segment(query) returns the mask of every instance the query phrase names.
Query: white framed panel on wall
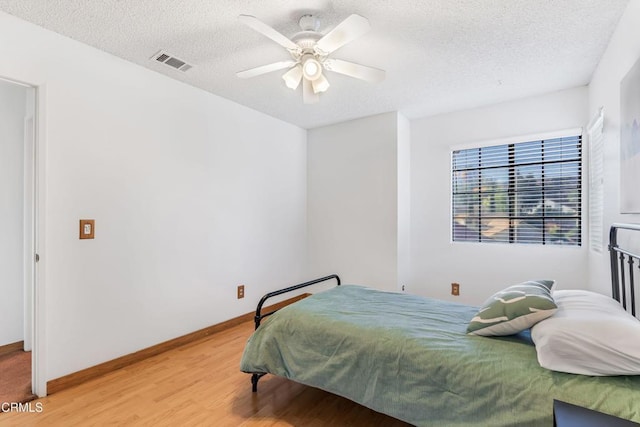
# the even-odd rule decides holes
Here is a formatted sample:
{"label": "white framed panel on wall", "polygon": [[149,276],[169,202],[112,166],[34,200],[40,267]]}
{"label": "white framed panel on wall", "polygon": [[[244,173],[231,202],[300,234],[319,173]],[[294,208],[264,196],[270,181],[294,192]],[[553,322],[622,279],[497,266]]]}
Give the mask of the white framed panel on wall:
{"label": "white framed panel on wall", "polygon": [[640,213],[640,196],[637,190],[637,184],[640,180],[640,58],[632,67],[620,83],[620,213]]}

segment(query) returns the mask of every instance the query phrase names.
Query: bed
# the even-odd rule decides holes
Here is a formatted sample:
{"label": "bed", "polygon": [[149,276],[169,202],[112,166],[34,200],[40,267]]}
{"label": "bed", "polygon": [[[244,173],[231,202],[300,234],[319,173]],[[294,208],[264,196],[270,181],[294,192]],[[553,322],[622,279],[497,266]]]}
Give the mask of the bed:
{"label": "bed", "polygon": [[[418,426],[530,426],[553,425],[553,399],[640,422],[640,375],[585,375],[554,371],[540,366],[530,328],[508,336],[487,337],[467,334],[469,321],[478,313],[479,308],[402,293],[380,291],[362,286],[341,284],[338,276],[332,275],[270,293],[262,298],[256,311],[256,330],[247,343],[241,362],[241,370],[250,374],[254,393],[261,375],[273,374],[345,397],[372,409]],[[635,314],[634,279],[639,257],[617,245],[617,230],[640,231],[639,226],[615,224],[611,232],[612,295],[624,309]],[[314,294],[275,312],[262,313],[262,306],[269,298],[332,279],[338,283],[334,288]],[[626,340],[640,342],[640,335]]]}

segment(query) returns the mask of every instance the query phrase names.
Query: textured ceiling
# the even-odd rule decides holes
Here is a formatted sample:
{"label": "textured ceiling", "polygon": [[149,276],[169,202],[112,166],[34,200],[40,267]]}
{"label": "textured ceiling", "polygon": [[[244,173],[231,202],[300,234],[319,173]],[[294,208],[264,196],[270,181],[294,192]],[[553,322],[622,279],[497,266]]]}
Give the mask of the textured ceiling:
{"label": "textured ceiling", "polygon": [[[470,108],[587,84],[629,0],[340,0],[0,0],[1,10],[143,66],[304,128],[309,128],[389,111],[398,111],[411,118]],[[325,73],[331,85],[318,104],[303,105],[300,87],[295,92],[285,86],[279,71],[246,80],[237,78],[235,72],[290,58],[285,49],[239,22],[238,14],[254,15],[288,37],[299,31],[297,20],[303,14],[312,12],[321,19],[320,31],[325,33],[354,12],[369,19],[373,30],[337,51],[331,56],[387,70],[383,83],[372,84],[330,72]],[[151,56],[162,49],[195,66],[184,73],[150,60]]]}

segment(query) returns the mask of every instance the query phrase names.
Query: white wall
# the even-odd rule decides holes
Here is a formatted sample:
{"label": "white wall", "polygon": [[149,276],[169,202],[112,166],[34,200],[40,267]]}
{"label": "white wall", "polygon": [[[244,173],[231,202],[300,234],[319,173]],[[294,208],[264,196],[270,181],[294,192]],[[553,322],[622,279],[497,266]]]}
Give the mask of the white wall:
{"label": "white wall", "polygon": [[398,267],[398,113],[388,113],[314,129],[308,131],[308,236],[309,272],[312,277],[335,273],[339,274],[344,283],[353,283],[393,290],[397,289]]}
{"label": "white wall", "polygon": [[[40,252],[46,263],[47,378],[52,379],[106,361],[251,311],[263,293],[306,278],[306,131],[207,93],[4,14],[0,12],[0,75],[44,86],[46,118],[46,232],[46,247]],[[96,219],[95,240],[78,240],[78,219]],[[236,300],[236,284],[246,284],[246,299]]]}
{"label": "white wall", "polygon": [[[640,222],[640,215],[624,214],[619,214],[620,167],[620,83],[629,70],[640,57],[640,2],[631,0],[592,78],[589,88],[589,116],[594,116],[600,107],[604,107],[604,224],[606,233],[613,222]],[[589,287],[595,291],[610,295],[610,270],[607,250],[600,254],[589,250]],[[607,241],[608,235],[603,239]]]}
{"label": "white wall", "polygon": [[[586,248],[496,244],[450,243],[450,153],[454,147],[477,142],[491,141],[582,127],[588,121],[587,108],[587,87],[581,87],[555,93],[477,109],[446,114],[412,121],[411,138],[411,277],[409,292],[471,304],[481,304],[488,296],[507,285],[528,279],[545,278],[555,279],[559,288],[586,288]],[[458,298],[450,295],[450,282],[461,283],[461,294]]]}
{"label": "white wall", "polygon": [[26,88],[0,80],[0,346],[24,340],[23,287],[23,202],[24,162],[23,158],[24,146],[24,121],[26,113]]}

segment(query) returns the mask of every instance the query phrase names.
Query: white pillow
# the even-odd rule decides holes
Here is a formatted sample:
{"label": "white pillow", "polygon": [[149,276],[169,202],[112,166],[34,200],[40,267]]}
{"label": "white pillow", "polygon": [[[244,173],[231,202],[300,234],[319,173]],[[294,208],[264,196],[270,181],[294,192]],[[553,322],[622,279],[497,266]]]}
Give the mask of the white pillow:
{"label": "white pillow", "polygon": [[599,376],[612,375],[640,375],[640,321],[625,311],[619,303],[610,297],[588,291],[578,290],[559,290],[554,292],[553,296],[558,308],[554,315],[534,325],[531,330],[531,336],[536,346],[538,360],[541,366],[551,370],[578,374]]}

